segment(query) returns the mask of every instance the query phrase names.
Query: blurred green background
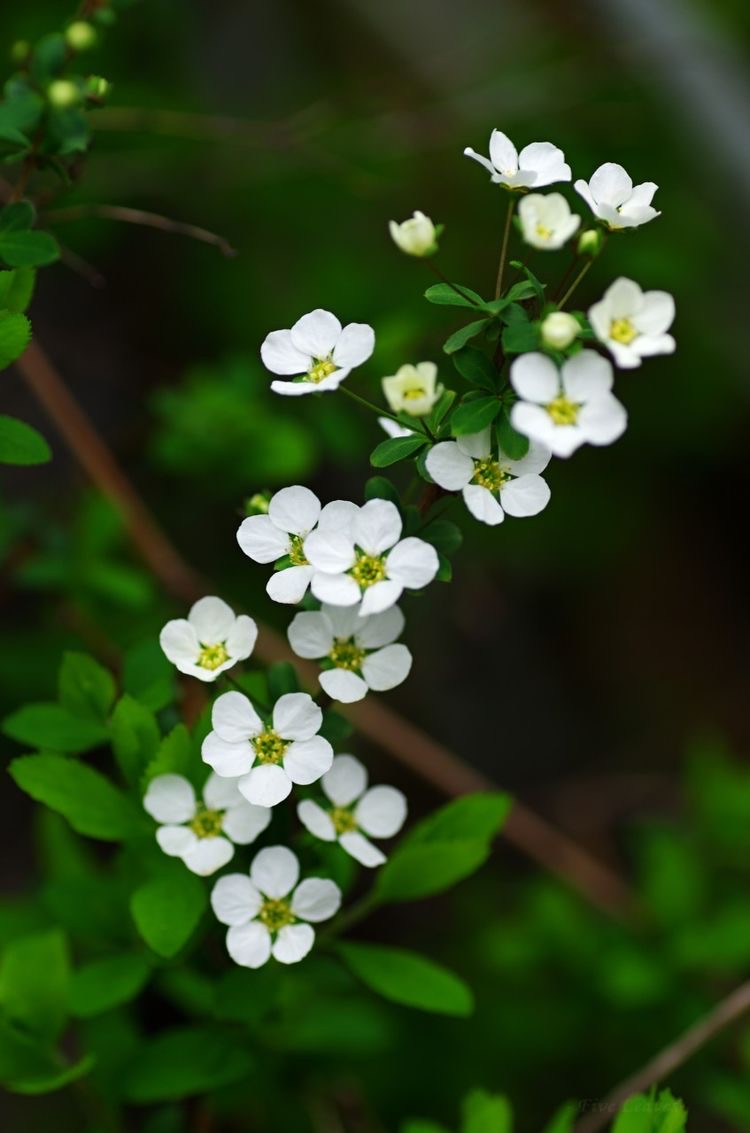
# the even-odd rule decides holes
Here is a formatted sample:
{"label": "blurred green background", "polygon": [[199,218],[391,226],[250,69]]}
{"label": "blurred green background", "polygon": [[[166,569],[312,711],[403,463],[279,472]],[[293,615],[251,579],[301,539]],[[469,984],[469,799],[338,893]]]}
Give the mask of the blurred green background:
{"label": "blurred green background", "polygon": [[[377,352],[351,386],[379,401],[379,379],[405,361],[435,359],[447,385],[456,378],[439,345],[456,321],[420,299],[431,279],[421,264],[397,255],[386,226],[420,208],[446,226],[439,263],[450,277],[486,293],[493,283],[505,198],[461,149],[484,150],[493,126],[518,141],[553,140],[585,179],[602,161],[621,161],[637,181],[655,180],[663,216],[639,232],[612,239],[580,292],[586,306],[620,273],[676,295],[678,353],[618,376],[617,392],[631,414],[628,433],[613,449],[583,451],[551,468],[552,503],[540,517],[481,531],[467,522],[453,582],[409,603],[409,638],[417,663],[392,703],[640,885],[651,910],[647,928],[634,935],[609,924],[507,850],[456,897],[405,910],[396,926],[381,915],[368,934],[425,947],[475,978],[481,1009],[473,1022],[433,1021],[367,1001],[369,1016],[311,1028],[305,1049],[285,1051],[291,1088],[274,1122],[253,1102],[245,1129],[307,1129],[300,1099],[319,1087],[345,1099],[366,1133],[392,1129],[410,1112],[450,1121],[464,1090],[475,1083],[510,1093],[524,1129],[534,1129],[565,1097],[599,1097],[742,976],[750,958],[748,871],[750,788],[742,760],[750,746],[748,556],[742,533],[750,483],[746,260],[750,243],[750,14],[738,0],[612,0],[437,3],[149,0],[126,12],[92,65],[115,83],[79,184],[48,208],[97,202],[145,208],[219,232],[239,251],[236,259],[182,237],[90,218],[54,226],[69,261],[42,273],[31,315],[37,336],[183,553],[226,597],[284,630],[288,612],[265,601],[264,576],[236,548],[234,534],[246,495],[304,480],[324,498],[360,497],[377,426],[343,398],[275,399],[257,354],[263,336],[318,305],[376,327]],[[17,374],[3,374],[1,409],[37,424],[54,446],[51,466],[2,473],[0,699],[3,711],[51,692],[61,649],[74,644],[106,656],[137,647],[177,614],[130,550],[114,515],[93,493]],[[697,1129],[750,1128],[750,1038],[708,1053],[681,1083]],[[3,788],[3,883],[21,895],[33,871],[29,811],[9,784]],[[0,15],[0,45],[41,34],[67,17],[68,5],[36,0]],[[10,1102],[14,1122],[77,1128],[65,1094]],[[365,750],[379,775],[405,787],[418,813],[437,802],[437,795],[377,753]],[[566,254],[533,253],[528,262],[544,278],[560,278]],[[734,749],[734,764],[716,753],[722,742]]]}

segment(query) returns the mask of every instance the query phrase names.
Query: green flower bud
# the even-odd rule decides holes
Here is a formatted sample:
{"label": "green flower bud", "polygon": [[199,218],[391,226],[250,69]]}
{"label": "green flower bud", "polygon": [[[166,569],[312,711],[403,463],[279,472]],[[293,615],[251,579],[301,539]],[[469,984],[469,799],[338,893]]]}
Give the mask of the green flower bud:
{"label": "green flower bud", "polygon": [[592,257],[598,254],[601,248],[603,240],[603,236],[600,229],[586,229],[579,236],[577,247],[578,254]]}
{"label": "green flower bud", "polygon": [[52,82],[47,89],[47,96],[50,104],[57,109],[68,109],[73,107],[80,103],[81,93],[77,84],[70,80],[63,79],[59,79]]}
{"label": "green flower bud", "polygon": [[268,513],[269,502],[271,493],[267,491],[255,493],[244,501],[244,512],[245,516],[249,516]]}
{"label": "green flower bud", "polygon": [[111,89],[111,83],[106,79],[100,76],[92,75],[86,78],[85,93],[87,98],[97,102],[103,102],[108,95]]}
{"label": "green flower bud", "polygon": [[70,24],[65,31],[65,38],[66,42],[71,49],[76,52],[83,52],[89,50],[96,45],[98,34],[94,26],[86,21],[82,20],[78,20]]}

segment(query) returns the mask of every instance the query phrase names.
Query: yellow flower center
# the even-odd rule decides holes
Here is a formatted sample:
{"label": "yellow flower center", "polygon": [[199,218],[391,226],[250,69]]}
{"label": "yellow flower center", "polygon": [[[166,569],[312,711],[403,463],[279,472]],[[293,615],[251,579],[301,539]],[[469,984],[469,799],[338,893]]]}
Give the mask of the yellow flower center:
{"label": "yellow flower center", "polygon": [[210,809],[199,803],[196,814],[188,826],[200,839],[219,836],[222,831],[222,825],[223,811]]}
{"label": "yellow flower center", "polygon": [[578,404],[573,402],[563,395],[562,395],[547,404],[545,408],[552,419],[555,425],[572,425],[576,423],[580,407]]}
{"label": "yellow flower center", "polygon": [[366,588],[386,578],[385,560],[383,556],[374,556],[359,552],[355,563],[349,573],[361,587]]}
{"label": "yellow flower center", "polygon": [[357,823],[351,811],[344,807],[335,807],[328,813],[338,835],[346,833],[357,831]]}
{"label": "yellow flower center", "polygon": [[339,368],[329,359],[321,359],[316,361],[307,374],[307,380],[316,384],[320,382],[325,378],[335,372]]}
{"label": "yellow flower center", "polygon": [[283,899],[277,899],[265,898],[257,917],[271,932],[275,932],[288,925],[294,923],[295,919],[288,901]]}
{"label": "yellow flower center", "polygon": [[352,639],[336,638],[329,654],[330,659],[336,667],[352,671],[359,670],[367,652],[358,647]]}
{"label": "yellow flower center", "polygon": [[309,565],[304,553],[303,542],[302,537],[297,535],[290,535],[290,545],[289,558],[293,566],[300,566]]}
{"label": "yellow flower center", "polygon": [[223,642],[211,645],[202,645],[197,662],[199,666],[211,671],[215,670],[229,660],[229,655]]}
{"label": "yellow flower center", "polygon": [[543,240],[548,241],[553,236],[553,230],[541,223],[537,223],[535,230],[538,237]]}
{"label": "yellow flower center", "polygon": [[492,492],[497,491],[511,478],[498,462],[489,457],[483,460],[474,462],[474,473],[471,481]]}
{"label": "yellow flower center", "polygon": [[411,387],[404,389],[401,396],[406,400],[415,400],[426,396],[427,392],[426,387],[416,385]]}
{"label": "yellow flower center", "polygon": [[266,729],[251,740],[258,761],[267,764],[278,764],[283,758],[289,744],[271,729]]}
{"label": "yellow flower center", "polygon": [[620,318],[618,319],[613,319],[610,324],[610,338],[619,343],[624,345],[628,345],[640,334],[629,318]]}

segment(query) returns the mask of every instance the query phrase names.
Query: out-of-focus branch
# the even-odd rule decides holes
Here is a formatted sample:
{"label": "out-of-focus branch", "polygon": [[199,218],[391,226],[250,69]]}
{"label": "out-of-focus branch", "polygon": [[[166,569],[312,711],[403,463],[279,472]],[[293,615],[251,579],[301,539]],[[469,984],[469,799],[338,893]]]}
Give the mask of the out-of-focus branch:
{"label": "out-of-focus branch", "polygon": [[43,218],[45,223],[52,226],[91,217],[116,221],[159,230],[169,234],[182,235],[216,247],[227,257],[234,257],[238,252],[225,238],[202,227],[198,226],[148,211],[122,206],[92,203],[73,206],[47,211]]}
{"label": "out-of-focus branch", "polygon": [[[155,576],[170,594],[184,602],[193,602],[210,591],[210,585],[188,565],[163,532],[41,348],[34,342],[15,364],[91,480],[119,511],[133,543]],[[597,907],[621,919],[634,911],[634,899],[627,886],[614,872],[521,803],[515,802],[503,832],[507,840],[540,865],[571,885]],[[496,784],[381,702],[371,697],[361,703],[340,708],[363,734],[427,782],[449,796],[498,789]],[[262,626],[255,652],[264,663],[293,660],[307,682],[317,681],[317,668],[293,656],[285,640],[271,628]]]}

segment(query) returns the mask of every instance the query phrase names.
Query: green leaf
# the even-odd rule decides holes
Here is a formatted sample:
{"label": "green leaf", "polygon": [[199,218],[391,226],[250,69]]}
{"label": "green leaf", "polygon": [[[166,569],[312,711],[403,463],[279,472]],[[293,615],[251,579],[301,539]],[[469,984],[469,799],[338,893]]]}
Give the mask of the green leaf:
{"label": "green leaf", "polygon": [[12,230],[0,230],[0,258],[11,267],[26,268],[43,266],[53,263],[59,258],[60,252],[58,243],[51,234],[36,230]]}
{"label": "green leaf", "polygon": [[0,964],[0,1006],[8,1019],[37,1037],[52,1043],[62,1031],[67,1015],[69,975],[69,964],[66,940],[61,931],[54,930],[14,939],[4,950]]}
{"label": "green leaf", "polygon": [[502,346],[506,354],[517,354],[535,351],[539,345],[539,330],[537,324],[526,321],[518,320],[504,327],[502,334]]}
{"label": "green leaf", "polygon": [[451,408],[457,396],[456,391],[448,389],[444,389],[429,415],[425,420],[426,425],[433,434],[438,432],[441,423],[448,412]]}
{"label": "green leaf", "polygon": [[175,1100],[208,1092],[241,1081],[249,1074],[252,1064],[250,1054],[240,1042],[218,1029],[196,1027],[176,1028],[163,1032],[155,1038],[141,1043],[133,1060],[125,1069],[121,1088],[124,1100],[138,1104],[150,1104]]}
{"label": "green leaf", "polygon": [[507,1099],[499,1095],[492,1095],[482,1090],[474,1090],[464,1100],[462,1108],[462,1116],[461,1133],[512,1133],[512,1111]]}
{"label": "green leaf", "polygon": [[451,431],[454,436],[459,436],[475,434],[480,432],[490,424],[500,412],[501,404],[496,396],[482,397],[463,402],[453,413],[451,419]]}
{"label": "green leaf", "polygon": [[37,273],[31,268],[19,268],[11,271],[0,271],[0,308],[17,314],[25,312],[32,298]]}
{"label": "green leaf", "polygon": [[471,322],[453,333],[445,342],[443,346],[444,353],[452,354],[464,347],[471,339],[479,334],[487,328],[491,323],[490,319],[485,318]]}
{"label": "green leaf", "polygon": [[107,731],[101,724],[74,715],[61,704],[44,702],[24,705],[3,720],[2,728],[5,734],[21,743],[38,748],[62,752],[82,752],[97,746],[106,739]]}
{"label": "green leaf", "polygon": [[[471,289],[462,285],[451,285],[442,281],[431,286],[425,291],[424,296],[429,302],[438,305],[473,308],[477,307],[484,308],[485,300]],[[461,295],[456,288],[460,288]]]}
{"label": "green leaf", "polygon": [[323,715],[323,722],[319,730],[319,734],[329,741],[335,748],[351,736],[353,732],[353,726],[348,719],[331,709],[326,709]]}
{"label": "green leaf", "polygon": [[460,528],[454,523],[448,520],[434,519],[419,530],[419,537],[433,545],[440,554],[447,555],[452,555],[461,545],[463,538]]}
{"label": "green leaf", "polygon": [[267,671],[268,688],[270,698],[274,702],[283,695],[297,692],[301,689],[294,665],[289,662],[278,662],[271,665]]}
{"label": "green leaf", "polygon": [[61,1065],[61,1060],[57,1054],[14,1027],[6,1020],[0,1018],[0,1081],[12,1092],[29,1095],[41,1094],[60,1089],[87,1073],[95,1062],[91,1055],[84,1056],[79,1062],[71,1066]]}
{"label": "green leaf", "polygon": [[166,958],[176,955],[187,942],[197,926],[206,906],[206,894],[202,882],[180,862],[165,863],[160,873],[135,891],[130,902],[131,912],[141,937],[159,955]]}
{"label": "green leaf", "polygon": [[155,759],[160,740],[160,732],[155,716],[150,710],[126,693],[116,704],[110,723],[110,734],[114,755],[120,769],[127,782],[133,785],[139,784],[141,778],[150,762]]}
{"label": "green leaf", "polygon": [[488,792],[465,795],[446,804],[429,815],[410,831],[402,846],[438,842],[482,840],[488,841],[494,838],[502,828],[512,806],[512,797],[502,792]]}
{"label": "green leaf", "polygon": [[34,465],[48,462],[51,458],[51,451],[44,437],[36,430],[20,420],[4,415],[0,415],[0,463],[16,465]]}
{"label": "green leaf", "polygon": [[130,1001],[139,993],[149,978],[152,968],[147,956],[136,953],[123,953],[90,962],[73,973],[70,989],[70,1009],[77,1017],[88,1018]]}
{"label": "green leaf", "polygon": [[89,655],[75,652],[65,652],[58,679],[58,693],[61,704],[74,715],[102,722],[106,721],[116,693],[115,681],[111,674]]}
{"label": "green leaf", "polygon": [[562,1105],[553,1115],[549,1122],[544,1127],[543,1133],[572,1133],[576,1118],[579,1112],[579,1106],[574,1102],[567,1102]]}
{"label": "green leaf", "polygon": [[[525,286],[530,286],[533,293],[542,305],[545,303],[545,286],[539,279],[526,265],[519,261],[511,261],[511,266],[523,272],[528,283],[513,285],[518,287]],[[523,297],[512,293],[514,289],[512,287],[509,293],[510,299],[515,299]]]}
{"label": "green leaf", "polygon": [[663,1090],[657,1096],[643,1094],[631,1096],[622,1106],[612,1126],[612,1133],[680,1133],[684,1130],[687,1118],[687,1112],[682,1101],[674,1097],[669,1090]]}
{"label": "green leaf", "polygon": [[122,686],[124,691],[156,713],[173,701],[175,692],[175,675],[174,668],[165,656],[156,639],[149,637],[129,649],[125,656],[122,675]]}
{"label": "green leaf", "polygon": [[531,280],[527,279],[515,283],[508,291],[505,297],[508,302],[519,302],[539,296],[538,288]]}
{"label": "green leaf", "polygon": [[[25,350],[31,338],[31,324],[25,315],[7,310],[0,310],[0,370],[4,369],[17,359]],[[16,274],[3,272],[2,276]]]}
{"label": "green leaf", "polygon": [[499,447],[506,456],[513,460],[520,460],[528,453],[529,445],[529,439],[514,428],[509,419],[507,408],[505,406],[502,413],[497,422],[497,438]]}
{"label": "green leaf", "polygon": [[423,1119],[411,1119],[401,1124],[400,1133],[450,1133],[450,1131],[444,1126],[432,1121]]}
{"label": "green leaf", "polygon": [[439,563],[438,570],[435,576],[436,581],[443,582],[451,582],[453,577],[453,571],[451,562],[443,555],[439,553],[438,558]]}
{"label": "green leaf", "polygon": [[483,865],[489,854],[489,846],[486,840],[474,838],[459,840],[431,841],[422,843],[407,842],[396,848],[378,874],[374,889],[375,898],[380,902],[396,902],[413,900],[430,896],[443,891],[473,873]]}
{"label": "green leaf", "polygon": [[498,376],[497,372],[490,358],[482,351],[475,347],[467,346],[453,354],[453,362],[456,369],[466,381],[490,393],[496,392]]}
{"label": "green leaf", "polygon": [[337,945],[337,950],[351,971],[370,988],[387,999],[397,1003],[435,1013],[464,1017],[472,1013],[474,1004],[471,989],[454,973],[415,953],[405,950],[357,942],[342,942]]}
{"label": "green leaf", "polygon": [[130,837],[141,829],[141,819],[130,799],[120,791],[103,775],[86,764],[57,755],[37,754],[13,759],[8,770],[18,786],[34,799],[63,815],[74,829],[82,834],[103,840],[119,840]]}
{"label": "green leaf", "polygon": [[374,476],[366,481],[364,493],[364,497],[366,501],[377,498],[388,500],[396,505],[400,510],[401,504],[400,497],[398,491],[393,483],[385,477],[381,476]]}
{"label": "green leaf", "polygon": [[28,231],[35,221],[35,209],[29,200],[22,200],[5,205],[0,212],[0,240],[7,233]]}
{"label": "green leaf", "polygon": [[412,455],[428,443],[428,439],[424,433],[416,433],[410,436],[389,438],[377,445],[370,455],[370,463],[375,467],[381,468],[389,466]]}
{"label": "green leaf", "polygon": [[189,732],[184,724],[177,724],[167,736],[162,739],[155,756],[148,764],[145,771],[144,786],[157,776],[165,774],[178,774],[190,778],[193,767],[193,751]]}

